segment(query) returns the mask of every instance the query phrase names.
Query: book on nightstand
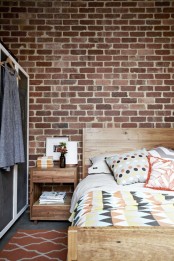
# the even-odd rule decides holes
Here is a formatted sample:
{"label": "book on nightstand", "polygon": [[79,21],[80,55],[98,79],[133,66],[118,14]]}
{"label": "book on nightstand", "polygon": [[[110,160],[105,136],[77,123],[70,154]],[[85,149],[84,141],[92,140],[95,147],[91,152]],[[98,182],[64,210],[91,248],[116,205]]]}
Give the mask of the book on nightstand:
{"label": "book on nightstand", "polygon": [[49,167],[53,167],[54,166],[53,157],[51,156],[44,156],[42,157],[38,157],[37,162],[37,167],[45,167],[45,168]]}
{"label": "book on nightstand", "polygon": [[44,191],[41,195],[39,199],[39,204],[47,204],[60,203],[64,203],[64,200],[66,196],[66,192],[49,191],[48,191]]}

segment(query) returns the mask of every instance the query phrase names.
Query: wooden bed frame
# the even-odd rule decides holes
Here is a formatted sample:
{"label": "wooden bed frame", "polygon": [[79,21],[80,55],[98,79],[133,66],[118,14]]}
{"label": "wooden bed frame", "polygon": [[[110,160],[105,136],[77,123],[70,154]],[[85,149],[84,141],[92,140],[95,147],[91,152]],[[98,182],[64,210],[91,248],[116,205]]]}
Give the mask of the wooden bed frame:
{"label": "wooden bed frame", "polygon": [[[128,227],[118,226],[116,227],[84,227],[69,227],[68,234],[68,261],[76,260],[81,261],[120,261],[127,260],[132,261],[159,260],[163,261],[174,260],[174,227]],[[115,128],[109,129],[88,128],[83,130],[83,178],[85,178],[87,174],[87,169],[90,163],[88,158],[107,152],[119,153],[143,148],[150,149],[158,146],[162,146],[174,149],[174,129],[165,128],[147,129],[142,128],[138,129],[119,129]]]}

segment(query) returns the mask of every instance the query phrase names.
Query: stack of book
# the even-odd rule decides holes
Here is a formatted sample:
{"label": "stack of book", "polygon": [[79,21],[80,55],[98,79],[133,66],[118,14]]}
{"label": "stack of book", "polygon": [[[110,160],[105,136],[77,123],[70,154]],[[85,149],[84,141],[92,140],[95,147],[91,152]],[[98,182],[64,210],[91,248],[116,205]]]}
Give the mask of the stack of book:
{"label": "stack of book", "polygon": [[42,157],[38,157],[37,162],[37,167],[53,167],[54,165],[53,161],[53,157],[51,156],[44,156]]}
{"label": "stack of book", "polygon": [[39,204],[51,204],[60,203],[64,203],[64,200],[66,196],[66,192],[62,192],[50,191],[46,191],[42,192],[42,193],[39,199]]}

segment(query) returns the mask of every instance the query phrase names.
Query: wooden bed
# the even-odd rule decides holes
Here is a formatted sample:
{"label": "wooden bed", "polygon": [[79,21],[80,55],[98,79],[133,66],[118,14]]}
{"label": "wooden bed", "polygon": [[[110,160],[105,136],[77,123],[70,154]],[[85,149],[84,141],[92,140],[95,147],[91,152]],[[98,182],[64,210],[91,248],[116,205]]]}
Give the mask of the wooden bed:
{"label": "wooden bed", "polygon": [[[68,231],[68,261],[76,260],[81,261],[100,261],[108,261],[127,260],[131,261],[150,260],[174,260],[174,227],[128,227],[118,226],[116,227],[88,227],[70,227]],[[89,158],[106,152],[113,153],[124,152],[141,148],[151,149],[158,146],[163,146],[169,148],[174,149],[174,130],[170,128],[144,129],[119,129],[115,128],[109,129],[106,128],[102,129],[93,128],[89,129],[88,128],[83,130],[83,178],[85,178],[87,174],[87,169],[90,163]]]}

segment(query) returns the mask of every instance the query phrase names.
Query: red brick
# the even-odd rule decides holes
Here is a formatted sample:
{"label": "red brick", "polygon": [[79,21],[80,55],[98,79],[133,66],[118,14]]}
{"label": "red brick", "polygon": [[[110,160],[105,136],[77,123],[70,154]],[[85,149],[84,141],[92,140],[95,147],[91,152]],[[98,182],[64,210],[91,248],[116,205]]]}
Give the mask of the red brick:
{"label": "red brick", "polygon": [[79,107],[81,110],[86,110],[84,111],[88,110],[92,110],[93,112],[94,108],[94,105],[92,104],[80,104]]}
{"label": "red brick", "polygon": [[137,111],[133,111],[129,110],[130,111],[124,110],[126,111],[122,111],[122,116],[137,116]]}
{"label": "red brick", "polygon": [[137,99],[133,98],[122,98],[121,101],[123,103],[137,103]]}
{"label": "red brick", "polygon": [[123,128],[137,128],[138,124],[136,123],[122,123],[121,126]]}
{"label": "red brick", "polygon": [[173,98],[174,96],[174,92],[163,92],[163,97],[169,97]]}
{"label": "red brick", "polygon": [[79,92],[78,95],[80,97],[92,97],[93,95],[93,93],[91,92]]}
{"label": "red brick", "polygon": [[42,129],[51,128],[51,124],[49,123],[35,123],[35,128],[40,128],[38,129],[44,128]]}
{"label": "red brick", "polygon": [[53,116],[68,116],[69,115],[68,111],[65,111],[59,110],[57,111],[53,111]]}
{"label": "red brick", "polygon": [[156,127],[159,128],[171,128],[172,126],[172,124],[170,123],[156,123]]}
{"label": "red brick", "polygon": [[172,116],[172,112],[170,111],[155,111],[155,115],[160,116]]}
{"label": "red brick", "polygon": [[79,116],[85,116],[86,114],[86,112],[84,111],[74,111],[70,112],[70,115]]}
{"label": "red brick", "polygon": [[157,104],[153,104],[151,105],[147,105],[148,110],[149,109],[156,110],[161,110],[163,107],[163,105]]}
{"label": "red brick", "polygon": [[174,117],[164,117],[164,121],[167,122],[174,122]]}
{"label": "red brick", "polygon": [[155,123],[139,123],[139,127],[142,128],[154,128],[155,127]]}
{"label": "red brick", "polygon": [[154,115],[154,111],[146,110],[144,111],[139,111],[139,115],[142,116],[140,115],[145,116],[153,116]]}
{"label": "red brick", "polygon": [[155,74],[155,79],[164,79],[162,80],[166,79],[170,79],[171,75],[169,74]]}
{"label": "red brick", "polygon": [[135,110],[145,110],[146,108],[145,104],[144,103],[142,104],[130,104],[130,109]]}
{"label": "red brick", "polygon": [[51,99],[49,98],[37,98],[36,101],[36,103],[40,104],[39,103],[41,104],[50,103],[51,103]]}
{"label": "red brick", "polygon": [[120,98],[109,98],[105,97],[104,100],[104,104],[107,103],[112,104],[112,106],[116,104],[116,103],[120,103]]}
{"label": "red brick", "polygon": [[126,110],[130,107],[129,106],[128,104],[114,104],[113,107],[114,110],[119,110],[117,111]]}
{"label": "red brick", "polygon": [[153,117],[147,117],[147,121],[150,122],[161,122],[162,121],[162,117],[158,117],[157,116]]}
{"label": "red brick", "polygon": [[98,122],[108,122],[112,121],[112,117],[107,116],[106,118],[106,116],[100,117],[97,116],[96,119]]}
{"label": "red brick", "polygon": [[104,114],[106,116],[119,116],[120,114],[120,112],[116,110],[112,110],[106,111],[105,109]]}
{"label": "red brick", "polygon": [[121,116],[122,117],[118,116],[120,117],[114,117],[114,122],[129,122],[129,117],[125,117]]}
{"label": "red brick", "polygon": [[36,111],[36,116],[49,116],[52,114],[50,113],[52,112],[48,111],[42,110],[44,111]]}
{"label": "red brick", "polygon": [[42,97],[42,93],[40,92],[30,92],[30,97]]}
{"label": "red brick", "polygon": [[146,97],[161,97],[162,95],[162,93],[160,92],[146,92]]}
{"label": "red brick", "polygon": [[108,92],[95,92],[94,96],[97,97],[106,97],[104,98],[109,97],[110,97],[110,93]]}
{"label": "red brick", "polygon": [[61,134],[60,129],[56,129],[58,128],[54,129],[50,128],[51,129],[44,129],[44,135],[49,136],[60,136]]}
{"label": "red brick", "polygon": [[156,98],[155,101],[157,103],[170,103],[170,98]]}
{"label": "red brick", "polygon": [[42,110],[43,109],[43,105],[41,104],[30,104],[29,107],[30,110],[34,112],[34,111],[38,110]]}
{"label": "red brick", "polygon": [[146,117],[131,117],[131,122],[146,122]]}
{"label": "red brick", "polygon": [[102,103],[103,101],[103,99],[101,98],[88,98],[87,101],[87,103],[94,103],[94,104],[98,103]]}
{"label": "red brick", "polygon": [[112,92],[112,97],[128,97],[128,96],[127,92]]}
{"label": "red brick", "polygon": [[131,98],[135,98],[144,97],[145,95],[145,93],[143,92],[130,92],[130,96]]}
{"label": "red brick", "polygon": [[42,117],[31,117],[30,116],[29,121],[33,123],[34,122],[42,122]]}
{"label": "red brick", "polygon": [[96,107],[97,110],[111,110],[111,105],[109,104],[97,104]]}
{"label": "red brick", "polygon": [[61,105],[61,109],[66,110],[77,110],[77,105],[71,104],[61,104],[60,107]]}

